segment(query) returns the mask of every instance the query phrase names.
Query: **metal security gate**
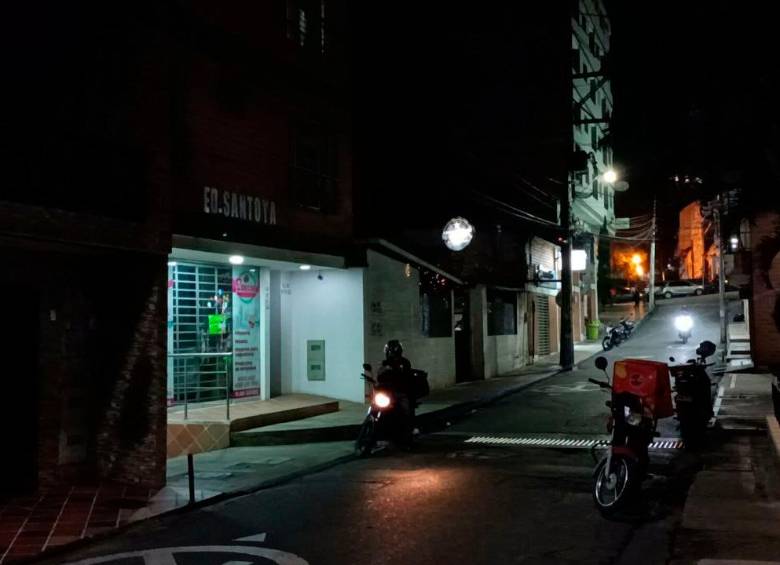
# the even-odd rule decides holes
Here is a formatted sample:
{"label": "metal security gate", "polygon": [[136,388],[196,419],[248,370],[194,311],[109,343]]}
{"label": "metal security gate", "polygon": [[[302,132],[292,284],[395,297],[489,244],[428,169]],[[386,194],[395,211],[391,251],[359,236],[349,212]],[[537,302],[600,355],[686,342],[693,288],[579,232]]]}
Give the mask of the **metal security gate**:
{"label": "metal security gate", "polygon": [[551,354],[550,339],[550,323],[549,300],[548,296],[544,295],[535,295],[535,313],[536,333],[535,356],[542,356]]}
{"label": "metal security gate", "polygon": [[203,264],[189,264],[176,262],[172,267],[169,274],[172,286],[171,308],[173,324],[168,330],[172,335],[172,348],[169,352],[169,369],[173,374],[173,399],[175,403],[209,401],[229,398],[232,369],[232,326],[231,322],[232,306],[232,268]]}

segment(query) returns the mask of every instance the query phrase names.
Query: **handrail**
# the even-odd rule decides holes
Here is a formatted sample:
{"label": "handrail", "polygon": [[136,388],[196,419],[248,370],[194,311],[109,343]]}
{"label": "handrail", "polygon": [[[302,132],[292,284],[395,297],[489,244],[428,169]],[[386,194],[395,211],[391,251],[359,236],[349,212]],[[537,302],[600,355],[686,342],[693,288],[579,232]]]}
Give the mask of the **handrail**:
{"label": "handrail", "polygon": [[[189,386],[185,377],[184,382],[184,419],[188,420],[188,394],[190,390],[224,390],[226,401],[226,420],[230,420],[230,395],[229,384],[232,379],[229,378],[228,371],[226,368],[224,371],[210,371],[200,373],[202,374],[225,374],[225,385],[213,387],[201,387]],[[201,358],[220,357],[225,358],[233,356],[233,352],[215,352],[211,353],[205,352],[196,352],[192,353],[167,353],[167,357],[178,358]],[[188,371],[180,371],[177,373],[187,375]],[[176,370],[173,375],[177,375]]]}

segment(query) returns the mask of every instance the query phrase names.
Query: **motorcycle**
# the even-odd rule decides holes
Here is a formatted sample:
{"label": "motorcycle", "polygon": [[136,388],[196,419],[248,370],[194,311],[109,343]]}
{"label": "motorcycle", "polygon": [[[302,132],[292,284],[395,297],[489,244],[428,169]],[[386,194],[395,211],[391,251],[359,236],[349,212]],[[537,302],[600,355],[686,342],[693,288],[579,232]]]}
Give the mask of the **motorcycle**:
{"label": "motorcycle", "polygon": [[687,314],[678,315],[675,319],[675,328],[677,329],[679,338],[680,338],[683,344],[686,344],[688,340],[692,335],[693,321],[692,317]]}
{"label": "motorcycle", "polygon": [[390,440],[401,443],[405,440],[403,436],[409,423],[406,419],[414,417],[414,410],[419,404],[416,400],[428,394],[429,388],[426,371],[412,370],[412,394],[410,410],[411,414],[405,413],[397,406],[401,400],[392,388],[380,382],[372,373],[372,368],[370,364],[364,364],[361,377],[371,385],[370,400],[370,405],[355,443],[355,450],[361,456],[367,456],[371,454],[379,441]]}
{"label": "motorcycle", "polygon": [[625,340],[625,333],[621,326],[606,327],[606,334],[602,341],[602,347],[604,351],[608,351],[617,346]]}
{"label": "motorcycle", "polygon": [[[610,516],[630,505],[640,491],[641,484],[646,477],[649,463],[648,448],[654,437],[658,419],[672,415],[673,411],[668,369],[666,364],[643,360],[622,360],[615,363],[614,376],[611,383],[607,374],[607,382],[590,379],[588,381],[611,393],[611,398],[606,404],[610,411],[606,429],[611,435],[606,455],[597,463],[593,477],[592,494],[595,505],[604,516]],[[596,360],[596,367],[605,372],[608,365],[606,358],[599,356]]]}
{"label": "motorcycle", "polygon": [[620,324],[624,334],[624,340],[629,339],[633,332],[635,328],[635,323],[625,318],[620,320]]}
{"label": "motorcycle", "polygon": [[[685,447],[689,449],[695,449],[700,448],[706,438],[706,432],[708,424],[713,415],[712,390],[712,384],[706,369],[713,364],[707,364],[707,358],[715,353],[716,349],[715,344],[709,341],[703,341],[696,350],[697,358],[690,360],[685,364],[669,367],[670,372],[674,379],[675,402],[680,431]],[[670,362],[675,362],[674,358],[670,356]]]}

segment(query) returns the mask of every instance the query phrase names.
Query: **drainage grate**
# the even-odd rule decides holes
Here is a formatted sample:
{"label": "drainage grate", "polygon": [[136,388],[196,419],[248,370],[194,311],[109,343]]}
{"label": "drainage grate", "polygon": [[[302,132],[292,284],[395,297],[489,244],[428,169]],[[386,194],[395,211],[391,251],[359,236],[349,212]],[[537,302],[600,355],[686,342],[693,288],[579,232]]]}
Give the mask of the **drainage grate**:
{"label": "drainage grate", "polygon": [[[605,447],[609,444],[609,440],[594,439],[562,438],[519,437],[503,436],[474,436],[464,440],[464,443],[491,445],[563,448],[578,449],[588,449],[594,447]],[[682,440],[675,438],[663,438],[650,444],[649,448],[654,450],[667,449],[680,449],[684,446]]]}

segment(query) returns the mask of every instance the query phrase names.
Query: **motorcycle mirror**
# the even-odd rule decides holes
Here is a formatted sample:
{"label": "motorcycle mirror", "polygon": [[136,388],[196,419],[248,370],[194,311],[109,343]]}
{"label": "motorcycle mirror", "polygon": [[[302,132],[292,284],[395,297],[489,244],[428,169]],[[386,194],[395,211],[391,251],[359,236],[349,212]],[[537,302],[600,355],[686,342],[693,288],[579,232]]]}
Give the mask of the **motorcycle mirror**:
{"label": "motorcycle mirror", "polygon": [[606,358],[602,356],[600,356],[596,358],[595,363],[596,368],[603,371],[607,368],[608,364],[608,362]]}
{"label": "motorcycle mirror", "polygon": [[367,371],[371,371],[372,369],[372,368],[371,364],[365,363],[363,365],[363,369]]}
{"label": "motorcycle mirror", "polygon": [[673,357],[669,357],[669,361],[671,362],[675,362],[675,358]]}

